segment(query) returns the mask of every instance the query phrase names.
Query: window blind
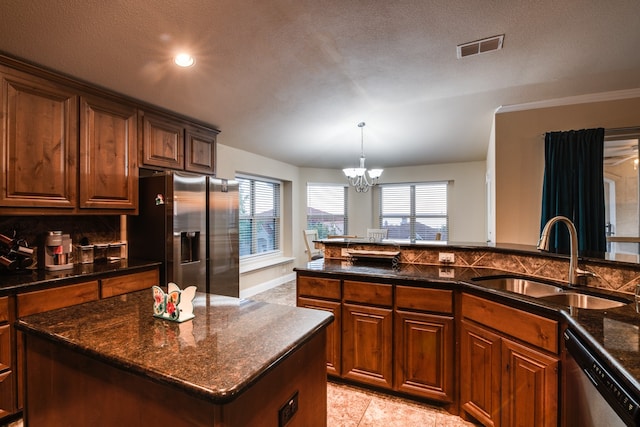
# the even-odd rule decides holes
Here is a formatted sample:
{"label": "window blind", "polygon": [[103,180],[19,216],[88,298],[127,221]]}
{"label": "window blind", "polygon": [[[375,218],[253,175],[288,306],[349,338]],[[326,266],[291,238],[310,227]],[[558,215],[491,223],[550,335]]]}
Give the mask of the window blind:
{"label": "window blind", "polygon": [[379,227],[388,229],[388,239],[433,240],[448,240],[449,233],[447,203],[448,182],[429,182],[425,183],[380,185],[380,220]]}
{"label": "window blind", "polygon": [[239,215],[239,249],[240,257],[274,252],[280,250],[280,219],[281,215],[280,196],[280,182],[248,177],[237,177],[239,185],[240,210]]}
{"label": "window blind", "polygon": [[318,184],[309,183],[307,186],[307,229],[313,229],[318,230],[318,236],[322,239],[330,235],[343,235],[348,233],[347,202],[347,189],[344,185]]}

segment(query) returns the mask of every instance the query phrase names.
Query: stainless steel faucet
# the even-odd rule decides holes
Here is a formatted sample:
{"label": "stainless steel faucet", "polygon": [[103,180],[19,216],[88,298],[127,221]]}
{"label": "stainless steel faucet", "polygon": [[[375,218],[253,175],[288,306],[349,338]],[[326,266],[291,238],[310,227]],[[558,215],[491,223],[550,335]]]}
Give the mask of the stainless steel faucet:
{"label": "stainless steel faucet", "polygon": [[537,247],[540,250],[549,251],[549,233],[553,225],[557,222],[561,222],[565,224],[569,232],[570,238],[570,260],[568,280],[570,285],[578,285],[578,278],[581,276],[593,276],[594,274],[578,267],[578,244],[577,231],[572,221],[568,218],[564,216],[555,216],[546,223],[541,234]]}

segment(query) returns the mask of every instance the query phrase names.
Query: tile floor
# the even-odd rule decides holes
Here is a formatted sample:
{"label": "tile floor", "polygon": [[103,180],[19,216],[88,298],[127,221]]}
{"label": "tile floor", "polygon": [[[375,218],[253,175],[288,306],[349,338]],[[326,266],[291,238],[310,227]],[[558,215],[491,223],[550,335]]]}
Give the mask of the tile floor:
{"label": "tile floor", "polygon": [[[327,390],[328,400],[327,427],[396,427],[413,426],[436,427],[470,427],[474,425],[437,407],[414,401],[392,396],[362,388],[329,381]],[[272,303],[288,305],[295,305],[295,281],[292,281],[248,298]]]}

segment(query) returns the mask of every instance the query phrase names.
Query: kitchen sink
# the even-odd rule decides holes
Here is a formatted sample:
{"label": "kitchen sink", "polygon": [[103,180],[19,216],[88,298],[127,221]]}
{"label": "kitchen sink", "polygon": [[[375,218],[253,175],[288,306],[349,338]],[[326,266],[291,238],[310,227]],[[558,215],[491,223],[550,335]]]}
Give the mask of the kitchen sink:
{"label": "kitchen sink", "polygon": [[565,306],[583,309],[591,309],[598,310],[609,309],[625,305],[629,302],[624,302],[614,299],[581,293],[573,290],[550,284],[530,279],[518,277],[479,277],[472,280],[475,282],[479,282],[488,288],[511,292],[536,298],[547,302]]}
{"label": "kitchen sink", "polygon": [[476,278],[474,281],[482,282],[486,286],[495,289],[507,291],[534,297],[539,297],[557,294],[563,291],[563,288],[556,286],[528,279],[520,278],[507,277],[505,278]]}
{"label": "kitchen sink", "polygon": [[609,309],[622,306],[627,304],[627,302],[622,302],[617,300],[606,298],[575,292],[568,291],[553,295],[542,296],[541,299],[553,303],[581,309],[592,309],[596,310]]}

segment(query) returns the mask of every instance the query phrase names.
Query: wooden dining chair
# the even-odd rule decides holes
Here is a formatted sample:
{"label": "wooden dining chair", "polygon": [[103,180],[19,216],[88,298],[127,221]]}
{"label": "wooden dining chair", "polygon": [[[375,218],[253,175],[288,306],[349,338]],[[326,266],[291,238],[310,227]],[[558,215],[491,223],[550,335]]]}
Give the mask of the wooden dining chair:
{"label": "wooden dining chair", "polygon": [[323,258],[323,254],[322,250],[316,247],[315,240],[318,240],[318,230],[303,230],[304,241],[308,258],[308,261],[310,261]]}

